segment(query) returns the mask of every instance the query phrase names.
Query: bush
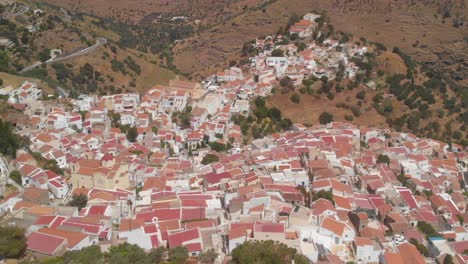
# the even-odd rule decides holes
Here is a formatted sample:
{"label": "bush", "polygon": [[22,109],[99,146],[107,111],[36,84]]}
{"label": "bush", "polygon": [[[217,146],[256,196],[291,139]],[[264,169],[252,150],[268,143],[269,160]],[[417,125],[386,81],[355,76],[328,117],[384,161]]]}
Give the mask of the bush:
{"label": "bush", "polygon": [[47,48],[43,50],[38,54],[38,57],[41,62],[45,62],[51,58],[50,55],[50,49]]}
{"label": "bush", "polygon": [[345,115],[344,119],[345,117],[345,120],[349,121],[353,121],[354,119],[355,118],[351,115]]}
{"label": "bush", "polygon": [[291,99],[292,102],[296,104],[299,104],[300,102],[300,96],[297,94],[293,94],[290,99]]}
{"label": "bush", "polygon": [[21,186],[22,184],[22,177],[19,171],[17,170],[13,170],[10,174],[9,176],[10,178],[11,179]]}
{"label": "bush", "polygon": [[435,229],[432,225],[424,221],[419,221],[417,225],[418,229],[428,237],[437,237],[441,236]]}
{"label": "bush", "polygon": [[0,153],[4,154],[9,156],[16,157],[16,152],[19,147],[19,139],[17,135],[13,133],[13,129],[10,123],[6,122],[5,122],[0,119]]}
{"label": "bush", "polygon": [[216,155],[211,154],[207,154],[202,160],[201,163],[204,165],[210,164],[215,162],[219,161],[219,157]]}
{"label": "bush", "polygon": [[83,194],[78,194],[80,195],[73,195],[71,201],[67,204],[70,206],[78,207],[78,210],[80,210],[85,207],[86,207],[88,201],[88,197],[87,196]]}
{"label": "bush", "polygon": [[237,264],[271,263],[291,263],[293,259],[295,264],[299,264],[310,263],[304,256],[297,254],[296,249],[290,248],[286,245],[281,243],[270,240],[266,241],[250,241],[242,244],[235,249],[232,253],[232,263]]}
{"label": "bush", "polygon": [[130,142],[135,142],[137,137],[138,137],[138,131],[136,127],[134,126],[129,128],[126,134],[127,140]]}
{"label": "bush", "polygon": [[363,90],[361,91],[356,94],[356,98],[360,99],[361,100],[365,99],[366,92]]}
{"label": "bush", "polygon": [[272,51],[271,54],[272,57],[282,57],[284,56],[284,52],[283,51],[279,49],[276,49]]}
{"label": "bush", "polygon": [[26,249],[27,244],[26,243],[26,239],[24,234],[24,230],[17,227],[11,226],[0,226],[0,256],[8,258],[17,258],[21,257]]}
{"label": "bush", "polygon": [[332,122],[333,122],[333,115],[327,112],[323,112],[319,117],[319,122],[322,124],[326,124]]}

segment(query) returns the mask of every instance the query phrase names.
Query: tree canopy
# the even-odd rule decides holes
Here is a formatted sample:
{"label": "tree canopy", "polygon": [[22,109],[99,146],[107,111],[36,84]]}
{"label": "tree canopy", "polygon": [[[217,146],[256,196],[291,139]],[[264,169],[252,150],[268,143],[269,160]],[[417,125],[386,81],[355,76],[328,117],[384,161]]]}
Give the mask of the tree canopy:
{"label": "tree canopy", "polygon": [[7,258],[18,258],[22,256],[26,248],[26,239],[24,234],[24,230],[20,228],[11,226],[0,226],[0,256],[3,256]]}
{"label": "tree canopy", "polygon": [[89,264],[151,264],[167,263],[174,264],[180,264],[185,263],[188,257],[188,253],[186,247],[179,247],[169,250],[165,247],[161,247],[153,249],[147,253],[143,249],[136,245],[125,243],[111,246],[107,252],[102,252],[99,246],[95,245],[83,248],[79,250],[69,251],[65,252],[62,257],[54,257],[31,261],[21,262],[24,264],[76,264],[88,263]]}
{"label": "tree canopy", "polygon": [[208,154],[202,159],[201,163],[204,165],[210,164],[211,163],[219,161],[219,157],[216,155],[212,154]]}
{"label": "tree canopy", "polygon": [[284,52],[283,51],[279,49],[276,49],[271,52],[271,56],[276,57],[280,57],[284,56]]}
{"label": "tree canopy", "polygon": [[9,156],[16,157],[16,152],[19,147],[19,139],[17,135],[13,133],[12,127],[11,124],[0,119],[0,153],[4,154]]}
{"label": "tree canopy", "polygon": [[11,179],[17,183],[17,184],[22,185],[22,177],[19,171],[18,170],[14,170],[12,171],[11,171],[9,176],[10,178]]}
{"label": "tree canopy", "polygon": [[127,140],[131,142],[135,142],[137,137],[138,137],[138,132],[136,127],[134,126],[129,128],[126,134]]}
{"label": "tree canopy", "polygon": [[198,258],[199,262],[203,263],[204,264],[210,264],[214,263],[214,262],[218,256],[214,249],[211,249],[204,251],[199,254]]}
{"label": "tree canopy", "polygon": [[319,122],[322,124],[326,124],[332,122],[333,122],[333,115],[327,112],[323,112],[319,117]]}
{"label": "tree canopy", "polygon": [[291,263],[292,259],[297,264],[310,263],[305,256],[299,255],[297,254],[296,249],[290,248],[287,245],[270,240],[266,241],[250,241],[243,244],[237,247],[232,253],[232,262],[236,264],[268,264],[282,264]]}
{"label": "tree canopy", "polygon": [[78,207],[78,210],[80,210],[85,207],[86,207],[88,200],[87,196],[83,194],[78,194],[80,195],[73,195],[71,200],[68,204],[68,205]]}
{"label": "tree canopy", "polygon": [[377,158],[377,163],[380,164],[384,164],[389,165],[390,163],[390,159],[387,155],[383,154],[379,154]]}

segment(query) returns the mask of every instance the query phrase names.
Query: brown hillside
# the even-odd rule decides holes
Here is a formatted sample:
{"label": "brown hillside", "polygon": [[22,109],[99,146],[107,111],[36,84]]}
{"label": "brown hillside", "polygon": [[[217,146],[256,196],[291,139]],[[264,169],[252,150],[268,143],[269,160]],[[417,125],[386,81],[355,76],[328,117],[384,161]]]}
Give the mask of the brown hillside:
{"label": "brown hillside", "polygon": [[442,15],[436,12],[448,1],[402,1],[380,0],[363,1],[325,0],[308,1],[300,0],[278,0],[264,10],[250,11],[191,38],[174,48],[176,65],[183,71],[205,75],[218,65],[226,65],[228,60],[240,53],[243,44],[254,39],[259,36],[275,33],[279,28],[285,26],[290,15],[294,13],[300,15],[315,10],[325,10],[336,30],[352,33],[356,37],[363,37],[370,41],[381,42],[391,50],[395,46],[400,47],[417,61],[441,71],[449,70],[453,78],[459,80],[462,85],[467,84],[466,67],[463,63],[468,57],[467,45],[464,39],[468,32],[466,25],[456,28],[451,24],[454,17],[458,15],[464,22],[467,12],[467,7],[462,3],[457,7],[453,7],[452,18],[442,19]]}
{"label": "brown hillside", "polygon": [[194,19],[202,20],[210,23],[219,22],[234,16],[244,11],[246,7],[254,7],[266,1],[264,0],[180,0],[176,1],[166,0],[134,0],[130,1],[126,0],[115,0],[111,1],[107,0],[44,0],[44,2],[59,6],[74,11],[78,11],[93,14],[100,17],[109,17],[123,21],[128,21],[134,23],[142,22],[153,14],[169,14],[175,16],[185,16]]}
{"label": "brown hillside", "polygon": [[[70,9],[130,22],[152,22],[151,18],[158,14],[173,16],[181,15],[189,17],[191,20],[200,19],[205,29],[174,47],[174,63],[181,70],[189,74],[205,76],[220,68],[226,66],[229,60],[236,59],[239,55],[243,44],[260,36],[275,33],[280,27],[284,28],[291,14],[301,15],[313,11],[325,11],[336,30],[353,34],[356,38],[363,37],[370,41],[384,43],[391,51],[396,45],[421,63],[446,74],[463,86],[468,86],[468,72],[465,67],[468,56],[468,47],[465,39],[468,34],[467,20],[468,10],[466,0],[423,0],[419,1],[405,0],[400,1],[388,0],[237,0],[185,0],[177,1],[155,0],[112,0],[45,0],[43,1]],[[459,27],[453,27],[456,22]]]}

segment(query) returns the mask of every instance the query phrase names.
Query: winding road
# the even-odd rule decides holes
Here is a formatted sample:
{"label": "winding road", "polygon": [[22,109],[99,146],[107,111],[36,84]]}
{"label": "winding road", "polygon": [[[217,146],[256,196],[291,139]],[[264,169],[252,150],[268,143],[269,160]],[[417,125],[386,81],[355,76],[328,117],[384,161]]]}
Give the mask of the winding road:
{"label": "winding road", "polygon": [[[15,6],[17,5],[15,3],[11,10],[9,14],[5,14],[3,18],[5,19],[9,19],[13,18],[17,16],[19,16],[29,11],[31,9],[28,6],[24,5]],[[17,9],[18,7],[18,10],[14,13],[10,13],[13,12]]]}
{"label": "winding road", "polygon": [[21,70],[20,73],[24,73],[29,71],[43,64],[43,63],[48,64],[59,62],[90,53],[91,52],[95,50],[101,46],[107,43],[107,39],[103,38],[97,38],[96,40],[96,44],[86,48],[78,50],[70,54],[60,57],[56,57],[52,59],[50,59],[44,62],[36,62],[36,63]]}

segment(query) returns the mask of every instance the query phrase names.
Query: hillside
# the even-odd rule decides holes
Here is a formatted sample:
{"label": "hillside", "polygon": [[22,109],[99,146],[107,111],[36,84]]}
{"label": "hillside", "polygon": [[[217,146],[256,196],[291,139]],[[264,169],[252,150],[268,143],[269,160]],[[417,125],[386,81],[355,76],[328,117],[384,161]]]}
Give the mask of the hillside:
{"label": "hillside", "polygon": [[[190,1],[165,1],[159,0],[147,1],[139,0],[130,2],[123,0],[108,1],[100,0],[95,1],[85,0],[76,1],[68,0],[45,0],[45,2],[64,7],[75,12],[89,13],[101,18],[108,18],[140,29],[132,29],[134,36],[142,36],[141,42],[147,42],[144,28],[149,25],[157,26],[176,16],[184,16],[188,19],[186,24],[193,28],[193,32],[181,35],[180,42],[171,49],[172,43],[167,43],[173,54],[174,66],[183,72],[196,77],[206,76],[226,65],[232,60],[237,60],[244,44],[258,37],[275,33],[281,28],[285,28],[290,17],[294,14],[301,15],[313,11],[326,13],[336,30],[350,33],[357,38],[362,37],[370,41],[382,43],[390,49],[396,46],[414,58],[418,62],[434,70],[445,74],[461,86],[468,86],[468,78],[466,72],[467,46],[466,41],[468,8],[465,1],[445,0],[441,1],[427,0],[422,1],[362,0],[317,0],[313,1],[295,0],[263,0],[210,1],[206,0]],[[151,48],[154,53],[162,52],[164,48]],[[128,47],[135,48],[139,45],[134,43]]]}
{"label": "hillside", "polygon": [[[10,74],[39,79],[43,80],[50,87],[60,86],[67,90],[77,93],[83,92],[112,93],[122,91],[143,91],[158,83],[165,84],[177,75],[172,71],[165,68],[165,61],[158,56],[130,48],[123,47],[117,44],[121,38],[120,33],[99,25],[99,19],[79,13],[72,13],[52,5],[25,1],[24,5],[29,7],[29,11],[5,21],[0,25],[1,35],[7,37],[14,42],[14,46],[2,52],[1,70]],[[95,44],[99,38],[106,39],[107,44],[98,46],[86,53],[58,62],[50,63],[22,72],[26,67],[51,59],[51,50],[59,49],[62,54],[57,54],[57,58],[77,53]],[[42,9],[41,14],[35,14],[32,10]],[[45,89],[49,93],[53,93],[53,89]]]}
{"label": "hillside", "polygon": [[[68,1],[47,0],[44,6],[59,15],[65,12],[57,6],[70,9],[71,27],[54,20],[57,25],[41,35],[40,41],[48,44],[42,48],[52,48],[62,41],[71,43],[61,45],[65,51],[73,49],[79,43],[88,45],[99,36],[105,36],[110,42],[92,53],[58,64],[49,65],[44,69],[38,69],[28,75],[50,80],[76,92],[95,92],[101,94],[134,91],[143,91],[156,83],[165,83],[178,73],[199,80],[231,64],[243,64],[249,58],[244,49],[248,43],[258,37],[284,32],[291,22],[307,12],[321,13],[325,19],[325,28],[336,38],[344,36],[352,42],[373,47],[375,56],[372,62],[363,62],[365,67],[371,67],[366,77],[354,82],[348,80],[327,83],[315,80],[310,93],[304,93],[304,86],[297,87],[295,93],[301,94],[299,103],[291,103],[291,93],[277,92],[268,98],[267,103],[281,110],[286,118],[298,123],[315,124],[323,109],[333,114],[335,120],[343,120],[369,126],[388,126],[417,134],[450,141],[466,142],[467,75],[466,62],[467,9],[464,2],[447,0],[443,1],[340,0],[330,1],[326,0],[217,1],[213,4],[209,1],[135,1],[131,7],[125,0],[107,1]],[[369,90],[364,86],[369,81],[375,81],[379,87],[375,90]],[[72,31],[69,41],[60,34],[59,30]],[[186,16],[174,21],[173,16]],[[81,32],[85,38],[76,39]]]}
{"label": "hillside", "polygon": [[151,23],[153,19],[160,15],[175,16],[183,16],[193,20],[197,19],[202,21],[206,24],[221,22],[229,18],[234,17],[248,8],[257,6],[266,1],[262,0],[219,0],[215,1],[199,0],[181,0],[177,1],[157,0],[135,0],[131,1],[125,0],[116,0],[112,1],[104,0],[43,0],[43,2],[60,6],[72,11],[88,13],[100,17],[106,17],[121,21],[132,23]]}
{"label": "hillside", "polygon": [[379,0],[365,1],[355,0],[351,1],[337,0],[333,1],[325,0],[308,1],[300,0],[278,0],[260,10],[251,10],[188,39],[174,48],[176,66],[180,69],[189,73],[206,75],[217,65],[227,65],[228,61],[239,54],[242,49],[243,44],[263,35],[274,34],[280,27],[285,28],[289,17],[293,14],[302,15],[313,10],[325,11],[337,31],[341,31],[353,34],[356,38],[363,37],[370,41],[379,42],[390,48],[397,46],[413,57],[418,62],[440,72],[445,72],[461,85],[467,86],[466,66],[464,62],[468,57],[466,39],[468,33],[466,20],[468,11],[465,1],[401,1]]}

